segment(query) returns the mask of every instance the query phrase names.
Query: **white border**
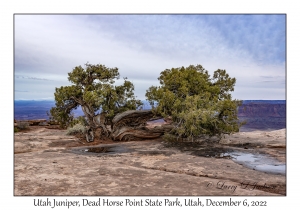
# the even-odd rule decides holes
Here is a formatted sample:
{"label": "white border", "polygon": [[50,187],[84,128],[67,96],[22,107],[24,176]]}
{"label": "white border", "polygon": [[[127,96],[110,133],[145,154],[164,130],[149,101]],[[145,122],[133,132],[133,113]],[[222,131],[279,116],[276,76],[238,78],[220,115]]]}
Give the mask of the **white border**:
{"label": "white border", "polygon": [[[1,188],[0,204],[1,208],[6,209],[46,209],[47,207],[38,208],[33,206],[33,197],[14,197],[13,194],[13,121],[13,48],[13,14],[16,13],[231,13],[237,13],[241,14],[246,13],[276,13],[287,14],[287,94],[287,161],[287,197],[258,197],[257,200],[268,200],[268,208],[294,206],[298,206],[298,191],[299,183],[296,178],[299,169],[296,162],[298,158],[296,149],[298,140],[296,130],[299,126],[296,122],[298,114],[297,104],[299,95],[297,86],[299,78],[299,53],[294,53],[300,50],[299,41],[299,22],[300,18],[297,4],[284,1],[263,1],[259,0],[243,1],[238,0],[230,1],[215,0],[213,1],[177,1],[175,0],[162,2],[158,0],[146,1],[103,1],[63,1],[59,0],[47,1],[29,0],[27,1],[16,0],[12,1],[1,1],[0,5],[1,15],[0,20],[1,28],[0,51],[2,80],[1,81],[1,112],[2,120],[1,125],[2,137],[1,170]],[[212,198],[223,200],[230,197],[214,197]],[[237,200],[242,200],[247,197],[233,197]],[[76,200],[80,200],[82,197],[72,197]],[[255,200],[256,197],[248,197],[251,200]]]}

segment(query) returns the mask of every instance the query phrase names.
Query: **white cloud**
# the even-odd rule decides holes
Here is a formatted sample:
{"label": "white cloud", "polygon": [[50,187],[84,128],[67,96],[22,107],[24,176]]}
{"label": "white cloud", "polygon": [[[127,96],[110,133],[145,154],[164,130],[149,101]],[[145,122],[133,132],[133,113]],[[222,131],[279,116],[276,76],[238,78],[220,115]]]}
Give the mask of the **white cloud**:
{"label": "white cloud", "polygon": [[[51,15],[33,16],[15,15],[15,74],[30,78],[45,78],[60,81],[62,85],[67,83],[67,75],[76,65],[82,65],[87,62],[94,64],[99,63],[104,64],[109,67],[118,67],[122,77],[128,77],[135,85],[136,95],[143,99],[146,91],[150,86],[158,84],[157,79],[161,71],[168,68],[200,64],[211,73],[219,68],[227,70],[231,76],[237,78],[236,90],[245,86],[247,90],[244,95],[240,94],[243,99],[252,99],[251,90],[255,93],[257,83],[263,81],[261,76],[285,76],[285,64],[281,62],[270,64],[270,58],[274,59],[274,53],[278,55],[277,43],[273,39],[261,44],[269,46],[270,53],[266,56],[261,52],[254,53],[253,46],[259,46],[258,42],[268,34],[268,23],[272,26],[274,22],[264,23],[265,28],[259,28],[259,31],[251,32],[242,19],[238,20],[232,19],[227,24],[229,28],[238,23],[239,29],[228,34],[229,38],[224,35],[225,26],[220,27],[216,22],[210,22],[196,16],[125,15],[121,16],[109,15],[90,16],[76,15]],[[281,92],[273,99],[284,99],[286,95]],[[49,83],[49,89],[54,90],[56,83]],[[28,83],[27,90],[33,89],[33,85]],[[266,88],[275,88],[267,84],[261,84]],[[282,33],[276,29],[274,33]],[[285,86],[279,86],[282,90]]]}

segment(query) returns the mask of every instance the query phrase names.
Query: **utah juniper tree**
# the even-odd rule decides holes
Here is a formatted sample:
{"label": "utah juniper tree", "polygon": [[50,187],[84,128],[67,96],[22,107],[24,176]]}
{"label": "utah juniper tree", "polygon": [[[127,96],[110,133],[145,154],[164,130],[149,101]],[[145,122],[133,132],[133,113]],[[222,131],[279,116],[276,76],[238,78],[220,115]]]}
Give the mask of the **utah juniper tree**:
{"label": "utah juniper tree", "polygon": [[164,117],[168,117],[172,119],[174,127],[171,132],[176,137],[194,139],[201,135],[220,136],[238,131],[241,125],[238,120],[237,113],[238,106],[241,105],[241,101],[232,99],[231,93],[234,89],[236,79],[229,77],[225,70],[217,69],[211,77],[208,73],[201,65],[191,65],[187,67],[173,68],[162,71],[159,78],[160,86],[156,87],[152,85],[147,91],[146,96],[156,114]]}
{"label": "utah juniper tree", "polygon": [[83,112],[86,118],[90,133],[87,137],[87,141],[93,141],[94,131],[100,126],[107,137],[111,132],[107,129],[107,125],[111,125],[111,122],[114,116],[127,110],[135,110],[142,105],[141,101],[136,99],[133,92],[134,90],[134,85],[124,77],[124,83],[121,85],[114,85],[115,80],[119,79],[119,75],[118,68],[110,68],[100,64],[94,65],[87,63],[84,68],[81,66],[76,66],[72,72],[68,73],[68,80],[73,84],[69,86],[64,86],[55,89],[55,106],[50,111],[53,119],[59,122],[62,127],[67,127],[74,118],[71,113],[71,111],[81,106]]}

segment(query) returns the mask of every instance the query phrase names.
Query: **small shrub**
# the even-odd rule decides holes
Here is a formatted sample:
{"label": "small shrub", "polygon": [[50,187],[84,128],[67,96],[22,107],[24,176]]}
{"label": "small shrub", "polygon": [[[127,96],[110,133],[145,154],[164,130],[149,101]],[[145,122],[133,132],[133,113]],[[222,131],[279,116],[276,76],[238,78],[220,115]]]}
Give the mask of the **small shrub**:
{"label": "small shrub", "polygon": [[76,119],[78,119],[79,124],[81,124],[85,126],[89,125],[88,124],[88,123],[85,117],[84,116],[80,116]]}
{"label": "small shrub", "polygon": [[67,130],[67,135],[73,135],[78,133],[85,134],[86,130],[85,126],[81,124],[77,124],[72,127],[69,127]]}
{"label": "small shrub", "polygon": [[14,133],[19,132],[19,129],[16,127],[14,127]]}
{"label": "small shrub", "polygon": [[87,126],[88,124],[86,119],[84,118],[86,117],[80,116],[77,118],[75,118],[70,122],[69,127],[72,127],[76,125],[76,124],[80,124],[84,126]]}
{"label": "small shrub", "polygon": [[21,129],[22,130],[27,129],[29,127],[29,123],[25,121],[20,121],[18,122],[17,123],[17,128]]}

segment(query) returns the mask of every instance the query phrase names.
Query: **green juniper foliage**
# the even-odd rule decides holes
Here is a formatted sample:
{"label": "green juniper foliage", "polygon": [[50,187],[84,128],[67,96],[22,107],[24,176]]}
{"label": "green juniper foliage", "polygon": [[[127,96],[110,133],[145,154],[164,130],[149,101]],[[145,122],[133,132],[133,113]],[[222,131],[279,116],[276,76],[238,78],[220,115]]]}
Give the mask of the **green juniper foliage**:
{"label": "green juniper foliage", "polygon": [[72,72],[68,73],[68,80],[73,84],[69,86],[61,86],[60,88],[56,88],[54,93],[56,105],[50,111],[52,119],[60,123],[61,127],[67,127],[74,120],[74,116],[71,113],[71,111],[81,106],[86,118],[88,125],[93,126],[93,117],[98,113],[105,113],[106,123],[109,123],[116,114],[127,110],[136,109],[142,105],[141,101],[136,99],[133,92],[134,90],[134,85],[124,77],[124,84],[118,86],[114,85],[115,80],[119,79],[119,73],[118,68],[109,68],[101,64],[94,65],[87,63],[84,68],[81,66],[76,66]]}
{"label": "green juniper foliage", "polygon": [[230,78],[226,71],[219,69],[215,71],[212,77],[207,72],[201,65],[191,65],[186,67],[167,69],[162,71],[158,79],[160,83],[159,87],[152,86],[147,90],[146,97],[152,106],[152,108],[155,113],[164,117],[171,117],[174,123],[174,127],[172,133],[181,138],[189,138],[193,139],[201,135],[218,136],[220,137],[224,134],[229,134],[238,131],[241,125],[238,120],[237,115],[237,108],[241,105],[241,101],[232,99],[230,92],[234,91],[234,87],[236,80],[235,78]]}

